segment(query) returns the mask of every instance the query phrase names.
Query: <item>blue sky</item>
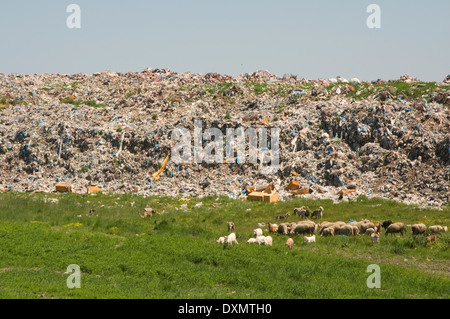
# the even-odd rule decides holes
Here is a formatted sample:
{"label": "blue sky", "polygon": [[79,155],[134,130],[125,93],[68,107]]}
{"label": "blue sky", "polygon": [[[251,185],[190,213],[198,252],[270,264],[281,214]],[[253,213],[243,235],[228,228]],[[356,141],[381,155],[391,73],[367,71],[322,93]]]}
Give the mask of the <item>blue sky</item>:
{"label": "blue sky", "polygon": [[[411,0],[372,1],[356,0],[275,1],[231,0],[226,1],[186,0],[153,1],[55,0],[30,1],[1,1],[0,35],[3,42],[0,51],[0,73],[91,73],[108,69],[119,72],[138,72],[146,68],[169,68],[177,72],[215,72],[234,75],[263,69],[281,75],[289,73],[312,79],[333,77],[340,75],[348,78],[357,77],[362,80],[395,79],[406,73],[425,81],[441,81],[450,71],[450,0],[417,1]],[[373,2],[381,7],[381,29],[370,29],[366,26],[367,6]],[[81,7],[81,29],[68,29],[66,7],[73,2]]]}

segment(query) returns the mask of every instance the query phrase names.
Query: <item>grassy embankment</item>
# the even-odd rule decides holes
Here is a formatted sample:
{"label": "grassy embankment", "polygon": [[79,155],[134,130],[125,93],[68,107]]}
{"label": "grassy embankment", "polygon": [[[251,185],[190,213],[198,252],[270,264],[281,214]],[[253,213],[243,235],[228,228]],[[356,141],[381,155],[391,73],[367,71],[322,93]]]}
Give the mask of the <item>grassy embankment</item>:
{"label": "grassy embankment", "polygon": [[[450,298],[450,274],[449,233],[439,235],[437,242],[427,246],[423,235],[413,239],[410,228],[404,237],[386,237],[382,233],[380,244],[373,246],[367,236],[317,238],[317,243],[306,245],[300,236],[294,237],[295,247],[291,252],[284,246],[287,236],[273,235],[274,243],[272,247],[244,244],[260,223],[275,222],[276,215],[292,211],[295,206],[307,205],[312,209],[324,206],[324,220],[332,221],[367,218],[375,222],[390,219],[408,224],[422,222],[429,226],[433,224],[450,225],[450,210],[448,206],[441,210],[422,209],[390,201],[360,198],[357,202],[334,204],[329,200],[317,201],[300,198],[272,204],[233,200],[223,197],[210,197],[188,201],[178,198],[109,194],[86,195],[68,194],[24,194],[7,192],[0,194],[0,298],[268,298]],[[225,248],[216,244],[216,238],[227,234],[227,221],[235,222],[239,245]],[[81,289],[70,289],[65,285],[69,274],[63,274],[71,263],[81,266]],[[367,266],[375,263],[381,267],[381,289],[369,289],[365,284],[370,273],[366,272]],[[145,207],[152,207],[160,214],[144,219],[140,217]],[[97,209],[94,214],[88,215],[91,208]],[[297,221],[297,217],[290,216],[290,221]]]}

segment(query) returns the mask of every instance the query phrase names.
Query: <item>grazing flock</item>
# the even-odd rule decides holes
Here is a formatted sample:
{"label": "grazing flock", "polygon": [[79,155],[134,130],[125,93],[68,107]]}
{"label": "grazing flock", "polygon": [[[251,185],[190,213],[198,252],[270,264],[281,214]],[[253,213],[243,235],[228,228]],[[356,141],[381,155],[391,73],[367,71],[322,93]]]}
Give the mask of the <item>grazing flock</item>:
{"label": "grazing flock", "polygon": [[[343,221],[331,222],[324,221],[319,223],[309,220],[314,218],[318,220],[323,218],[323,206],[311,212],[308,207],[303,206],[295,209],[293,215],[299,217],[303,220],[296,222],[288,222],[287,220],[291,215],[288,213],[284,215],[277,215],[274,219],[278,222],[282,220],[285,221],[279,224],[268,222],[268,233],[273,234],[290,236],[286,241],[285,246],[291,250],[293,249],[294,243],[293,235],[303,235],[303,240],[307,243],[314,243],[316,239],[316,234],[322,237],[341,235],[348,236],[366,235],[370,238],[372,245],[380,242],[380,235],[383,228],[385,231],[384,236],[399,234],[404,235],[406,231],[406,227],[411,227],[413,236],[422,235],[426,235],[427,244],[437,240],[437,234],[447,232],[447,226],[435,225],[428,227],[422,223],[410,225],[406,225],[401,222],[394,222],[390,220],[374,223],[368,220],[344,222]],[[268,246],[272,246],[273,242],[273,238],[271,235],[265,236],[262,228],[257,228],[253,230],[253,236],[247,240],[247,244],[255,244]],[[238,244],[235,231],[235,226],[233,222],[228,222],[228,229],[229,235],[220,237],[217,241],[218,244],[225,245],[233,245]],[[259,223],[258,226],[263,227],[265,223]]]}

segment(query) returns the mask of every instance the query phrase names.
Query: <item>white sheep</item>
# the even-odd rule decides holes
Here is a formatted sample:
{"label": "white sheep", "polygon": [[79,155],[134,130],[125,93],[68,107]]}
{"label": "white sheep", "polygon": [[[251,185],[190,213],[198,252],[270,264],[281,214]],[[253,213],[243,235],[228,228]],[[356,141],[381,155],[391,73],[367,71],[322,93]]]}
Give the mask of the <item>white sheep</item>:
{"label": "white sheep", "polygon": [[279,225],[278,228],[277,232],[280,234],[287,235],[289,232],[287,223],[283,223]]}
{"label": "white sheep", "polygon": [[318,224],[319,226],[319,233],[323,233],[321,232],[326,228],[331,227],[329,226],[334,226],[334,223],[326,221],[323,222]]}
{"label": "white sheep", "polygon": [[412,233],[413,235],[417,235],[425,233],[426,229],[426,225],[422,223],[418,224],[413,224],[412,227]]}
{"label": "white sheep", "polygon": [[256,244],[257,243],[257,239],[255,238],[249,238],[247,242],[247,244]]}
{"label": "white sheep", "polygon": [[352,225],[353,229],[353,235],[358,235],[360,234],[360,230],[358,226]]}
{"label": "white sheep", "polygon": [[365,222],[361,223],[363,224],[358,225],[359,231],[362,235],[363,234],[367,231],[366,230],[371,228],[375,229],[376,227],[377,226],[373,223],[369,221]]}
{"label": "white sheep", "polygon": [[341,235],[350,236],[354,234],[354,226],[349,224],[345,224],[347,225],[344,225],[340,228],[339,229],[337,233]]}
{"label": "white sheep", "polygon": [[389,234],[393,235],[395,233],[401,233],[402,237],[403,235],[404,230],[405,232],[405,227],[403,223],[399,222],[397,222],[390,225],[389,226],[386,230],[385,235],[386,236]]}
{"label": "white sheep", "polygon": [[219,244],[224,244],[225,240],[225,237],[221,236],[223,237],[219,237],[219,238],[216,242]]}
{"label": "white sheep", "polygon": [[430,232],[430,233],[434,234],[443,232],[447,232],[448,229],[447,226],[435,225],[433,225],[428,228]]}
{"label": "white sheep", "polygon": [[306,234],[304,233],[311,235],[315,233],[317,226],[314,222],[310,221],[302,221],[298,223],[297,223],[295,227],[296,228],[292,228],[290,233],[293,234]]}
{"label": "white sheep", "polygon": [[356,226],[358,229],[358,233],[364,234],[367,229],[370,228],[375,228],[375,226],[373,223],[366,219],[363,220],[358,222],[356,221],[349,223],[349,225]]}
{"label": "white sheep", "polygon": [[335,230],[334,232],[334,227],[326,227],[328,228],[324,228],[320,234],[320,236],[325,236],[323,237],[330,236],[334,236]]}
{"label": "white sheep", "polygon": [[273,242],[273,238],[270,236],[265,236],[264,241],[264,245],[268,246],[272,246]]}
{"label": "white sheep", "polygon": [[274,239],[270,236],[258,236],[256,239],[258,244],[261,245],[263,245],[272,246],[273,240]]}
{"label": "white sheep", "polygon": [[255,237],[262,236],[263,234],[263,232],[261,228],[258,228],[253,230],[253,235],[254,233]]}
{"label": "white sheep", "polygon": [[346,223],[342,221],[332,222],[325,222],[327,221],[323,222],[319,225],[319,233],[320,233],[325,229],[331,227],[333,227],[335,232],[336,232],[336,230],[340,228],[345,225],[346,225]]}
{"label": "white sheep", "polygon": [[264,245],[265,243],[265,236],[258,236],[257,238],[256,236],[256,241],[258,245]]}

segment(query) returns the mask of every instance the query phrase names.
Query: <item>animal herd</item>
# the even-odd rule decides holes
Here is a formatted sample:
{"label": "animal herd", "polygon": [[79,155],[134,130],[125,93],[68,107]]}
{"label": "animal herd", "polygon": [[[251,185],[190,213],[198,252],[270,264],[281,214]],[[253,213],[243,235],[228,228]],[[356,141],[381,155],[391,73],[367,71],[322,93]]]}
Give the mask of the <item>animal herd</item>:
{"label": "animal herd", "polygon": [[[390,220],[374,223],[369,220],[343,222],[343,221],[332,222],[324,221],[320,223],[316,223],[308,218],[322,219],[324,210],[322,206],[311,212],[308,207],[303,206],[294,210],[294,216],[299,216],[302,220],[295,222],[285,222],[278,224],[269,222],[267,223],[269,235],[265,237],[262,228],[257,228],[253,230],[253,236],[247,240],[247,244],[254,244],[272,246],[273,242],[272,234],[290,236],[286,241],[285,246],[291,250],[294,245],[294,240],[292,237],[296,235],[303,235],[305,243],[311,243],[315,242],[317,233],[320,237],[337,236],[335,235],[350,236],[367,235],[373,244],[380,242],[380,236],[382,229],[385,229],[385,236],[397,234],[405,235],[406,227],[411,227],[413,236],[422,235],[428,235],[426,239],[428,244],[437,240],[437,234],[448,231],[447,226],[435,225],[428,227],[422,223],[410,225],[406,225],[401,222],[394,222]],[[228,229],[229,235],[221,237],[216,241],[220,244],[227,245],[238,244],[236,237],[234,222],[228,222]],[[284,215],[276,215],[275,221],[287,220],[291,215],[288,213]],[[264,225],[259,222],[259,226]]]}

